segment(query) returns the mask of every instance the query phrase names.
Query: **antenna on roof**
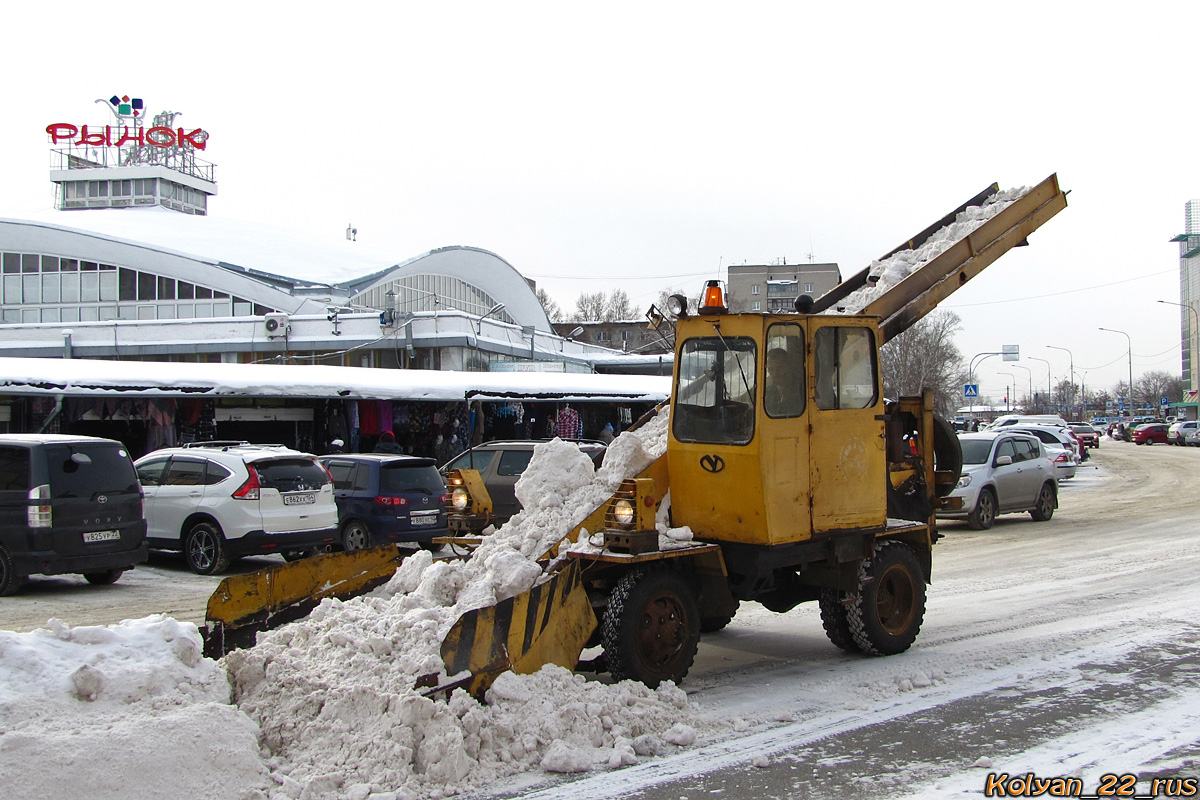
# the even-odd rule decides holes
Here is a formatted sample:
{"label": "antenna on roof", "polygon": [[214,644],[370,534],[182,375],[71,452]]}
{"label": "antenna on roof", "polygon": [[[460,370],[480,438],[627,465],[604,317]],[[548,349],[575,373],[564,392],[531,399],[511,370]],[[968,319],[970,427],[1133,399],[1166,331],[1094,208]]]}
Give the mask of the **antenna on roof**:
{"label": "antenna on roof", "polygon": [[351,223],[346,229],[346,236],[347,240],[352,241],[356,241],[357,229]]}

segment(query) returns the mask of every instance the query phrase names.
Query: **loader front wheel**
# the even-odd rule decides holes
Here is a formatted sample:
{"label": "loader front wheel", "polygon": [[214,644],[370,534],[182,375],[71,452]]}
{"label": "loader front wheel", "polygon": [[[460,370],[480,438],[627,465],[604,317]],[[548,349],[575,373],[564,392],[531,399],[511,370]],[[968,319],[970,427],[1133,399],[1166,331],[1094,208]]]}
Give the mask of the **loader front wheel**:
{"label": "loader front wheel", "polygon": [[835,646],[844,651],[852,653],[859,653],[860,649],[853,637],[847,615],[846,605],[843,599],[843,593],[832,589],[823,589],[819,598],[820,615],[823,627],[828,638]]}
{"label": "loader front wheel", "polygon": [[922,624],[926,598],[924,574],[916,554],[906,543],[890,541],[878,545],[872,560],[862,560],[859,567],[859,588],[845,609],[852,638],[864,654],[871,655],[893,655],[907,650],[915,640]]}
{"label": "loader front wheel", "polygon": [[614,680],[633,679],[655,688],[664,680],[681,681],[691,667],[699,644],[700,618],[695,592],[679,574],[661,569],[638,569],[625,574],[618,582],[610,596],[603,623],[602,640],[605,661]]}

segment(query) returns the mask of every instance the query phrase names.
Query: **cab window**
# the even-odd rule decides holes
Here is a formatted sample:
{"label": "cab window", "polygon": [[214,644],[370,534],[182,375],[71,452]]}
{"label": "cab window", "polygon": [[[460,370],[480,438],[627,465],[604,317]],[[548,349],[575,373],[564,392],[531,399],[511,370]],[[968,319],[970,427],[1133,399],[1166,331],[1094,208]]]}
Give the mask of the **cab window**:
{"label": "cab window", "polygon": [[873,407],[878,397],[876,351],[873,331],[867,328],[830,326],[819,329],[814,336],[815,368],[815,402],[819,409],[860,409]]}
{"label": "cab window", "polygon": [[694,337],[684,342],[680,351],[672,419],[673,433],[679,441],[720,444],[747,444],[754,434],[754,413],[757,378],[756,374],[757,348],[755,341],[748,337]]}
{"label": "cab window", "polygon": [[799,325],[791,323],[773,325],[769,327],[766,345],[764,389],[764,409],[769,417],[797,417],[804,412],[806,404],[804,346],[803,332]]}

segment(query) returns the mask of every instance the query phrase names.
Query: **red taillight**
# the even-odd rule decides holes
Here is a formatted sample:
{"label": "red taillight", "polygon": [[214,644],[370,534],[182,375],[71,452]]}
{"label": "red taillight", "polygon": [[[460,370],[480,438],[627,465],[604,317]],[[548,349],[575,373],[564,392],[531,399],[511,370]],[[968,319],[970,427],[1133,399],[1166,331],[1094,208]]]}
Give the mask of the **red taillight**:
{"label": "red taillight", "polygon": [[400,497],[378,496],[373,499],[375,503],[386,506],[405,506],[408,502],[406,498]]}
{"label": "red taillight", "polygon": [[1055,458],[1055,463],[1060,463],[1060,462],[1064,463],[1069,461],[1066,451],[1062,451],[1059,456]]}
{"label": "red taillight", "polygon": [[232,497],[236,499],[251,500],[257,500],[260,496],[260,486],[259,477],[254,467],[247,465],[247,469],[249,474],[247,480],[233,493]]}

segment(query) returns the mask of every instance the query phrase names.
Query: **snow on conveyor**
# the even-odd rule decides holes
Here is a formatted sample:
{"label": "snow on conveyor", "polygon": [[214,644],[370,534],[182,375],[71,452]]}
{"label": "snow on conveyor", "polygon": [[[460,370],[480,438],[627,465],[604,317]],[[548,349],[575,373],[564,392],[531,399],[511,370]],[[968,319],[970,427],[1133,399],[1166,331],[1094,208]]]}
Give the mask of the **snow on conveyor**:
{"label": "snow on conveyor", "polygon": [[920,247],[900,251],[882,260],[873,261],[868,268],[870,278],[878,278],[874,285],[870,282],[848,295],[826,314],[859,314],[871,303],[911,274],[940,255],[1020,198],[1029,192],[1032,187],[1019,187],[997,192],[985,200],[981,205],[968,207],[958,214],[953,222],[936,231]]}
{"label": "snow on conveyor", "polygon": [[[439,797],[488,785],[499,778],[525,771],[572,772],[612,768],[702,742],[728,725],[703,716],[672,683],[653,690],[629,681],[607,686],[551,665],[530,676],[501,675],[482,704],[458,689],[448,701],[424,698],[412,688],[416,676],[444,670],[438,653],[443,636],[462,613],[526,590],[544,575],[534,560],[615,491],[621,479],[638,473],[665,451],[667,413],[640,430],[617,437],[598,471],[576,446],[556,440],[541,446],[517,487],[526,509],[489,537],[466,561],[435,561],[424,551],[407,558],[390,582],[369,595],[344,602],[326,599],[307,619],[261,635],[256,648],[230,653],[221,663],[202,658],[195,626],[159,616],[102,628],[71,628],[56,620],[29,634],[0,632],[0,774],[17,777],[29,796],[120,798],[158,797],[391,800]],[[663,531],[678,544],[690,531]]]}

